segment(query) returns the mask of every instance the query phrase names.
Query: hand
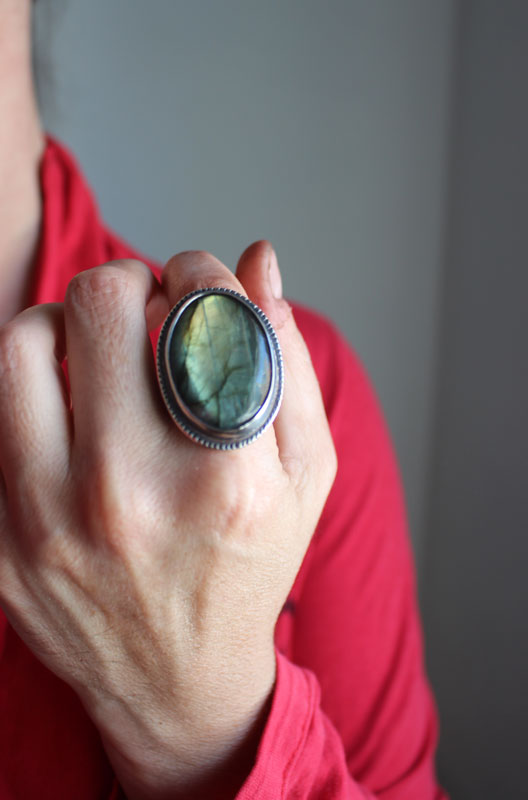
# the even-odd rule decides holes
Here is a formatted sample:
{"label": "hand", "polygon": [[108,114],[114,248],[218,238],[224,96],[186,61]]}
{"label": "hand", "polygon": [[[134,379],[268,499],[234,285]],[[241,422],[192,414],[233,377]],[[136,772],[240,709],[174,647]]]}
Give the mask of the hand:
{"label": "hand", "polygon": [[[30,308],[0,330],[0,603],[13,626],[41,661],[76,690],[102,736],[107,752],[129,797],[189,797],[222,767],[233,769],[234,785],[251,765],[244,760],[262,726],[274,681],[273,628],[299,567],[333,481],[336,459],[317,383],[307,351],[285,300],[272,294],[269,269],[281,286],[274,252],[265,241],[252,245],[241,257],[236,276],[208,253],[190,252],[173,257],[164,270],[162,290],[146,266],[136,261],[114,262],[77,275],[68,288],[65,303]],[[156,379],[148,331],[189,290],[214,286],[230,287],[246,294],[266,312],[280,338],[286,368],[283,406],[274,424],[251,446],[229,453],[199,447],[180,433],[163,407]],[[67,354],[71,400],[60,365]]]}

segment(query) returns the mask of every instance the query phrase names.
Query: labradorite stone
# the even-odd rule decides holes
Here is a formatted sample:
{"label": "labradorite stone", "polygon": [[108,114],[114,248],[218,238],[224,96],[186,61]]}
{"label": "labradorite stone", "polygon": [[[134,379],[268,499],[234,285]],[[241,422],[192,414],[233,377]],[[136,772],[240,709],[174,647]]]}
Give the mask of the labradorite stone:
{"label": "labradorite stone", "polygon": [[251,419],[257,412],[268,394],[271,376],[269,351],[266,337],[257,319],[245,305],[228,295],[212,294],[196,300],[182,313],[172,337],[170,347],[170,360],[180,398],[193,414],[208,425],[223,430],[235,429]]}

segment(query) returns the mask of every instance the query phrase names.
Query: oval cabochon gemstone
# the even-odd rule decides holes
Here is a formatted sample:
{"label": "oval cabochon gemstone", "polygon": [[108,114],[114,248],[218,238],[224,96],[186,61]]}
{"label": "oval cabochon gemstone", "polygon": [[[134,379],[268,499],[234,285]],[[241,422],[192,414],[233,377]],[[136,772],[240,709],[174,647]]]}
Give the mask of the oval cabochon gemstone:
{"label": "oval cabochon gemstone", "polygon": [[271,359],[267,338],[257,317],[241,302],[226,294],[209,294],[194,301],[184,310],[177,322],[170,341],[169,357],[177,391],[183,404],[199,419],[208,425],[223,431],[236,429],[252,419],[262,406],[269,392],[271,379]]}

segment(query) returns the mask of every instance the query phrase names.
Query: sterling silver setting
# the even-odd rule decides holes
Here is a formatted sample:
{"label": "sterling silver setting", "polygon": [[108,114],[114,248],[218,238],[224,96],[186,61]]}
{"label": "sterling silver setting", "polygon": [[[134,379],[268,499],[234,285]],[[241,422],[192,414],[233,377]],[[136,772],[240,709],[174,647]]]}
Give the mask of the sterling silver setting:
{"label": "sterling silver setting", "polygon": [[[162,326],[157,344],[157,370],[159,386],[166,406],[173,420],[183,433],[197,443],[206,447],[219,450],[234,450],[252,443],[272,424],[279,410],[283,394],[284,372],[282,355],[278,338],[268,318],[260,308],[246,297],[232,289],[224,288],[205,288],[188,293],[171,309]],[[269,360],[270,376],[269,388],[265,398],[255,414],[241,425],[227,429],[216,427],[199,418],[186,404],[180,393],[170,356],[172,338],[184,313],[190,305],[209,295],[226,295],[244,305],[258,325],[266,340]]]}

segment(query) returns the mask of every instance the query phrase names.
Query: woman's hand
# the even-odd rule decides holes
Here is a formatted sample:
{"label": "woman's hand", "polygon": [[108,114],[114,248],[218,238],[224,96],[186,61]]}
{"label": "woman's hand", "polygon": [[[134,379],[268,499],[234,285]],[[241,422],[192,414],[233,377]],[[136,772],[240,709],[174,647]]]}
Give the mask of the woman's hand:
{"label": "woman's hand", "polygon": [[[173,257],[164,270],[162,290],[145,265],[134,261],[114,262],[77,275],[70,284],[64,304],[30,308],[0,330],[0,601],[12,625],[42,662],[76,690],[102,736],[112,763],[129,797],[192,797],[221,769],[233,769],[233,795],[249,769],[274,685],[273,628],[302,560],[334,478],[336,459],[315,375],[289,307],[280,296],[280,276],[273,251],[266,241],[252,245],[241,257],[236,276],[208,253],[190,252]],[[285,370],[284,400],[276,422],[255,443],[238,451],[220,452],[198,446],[178,431],[163,406],[157,384],[148,332],[188,290],[222,285],[247,294],[270,318],[282,346]],[[67,355],[71,402],[61,365]]]}

